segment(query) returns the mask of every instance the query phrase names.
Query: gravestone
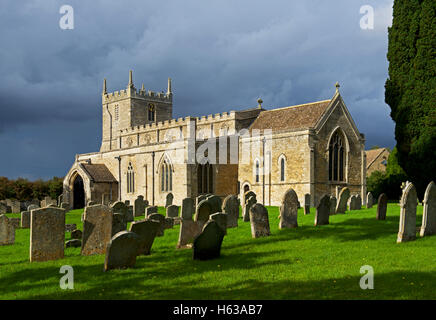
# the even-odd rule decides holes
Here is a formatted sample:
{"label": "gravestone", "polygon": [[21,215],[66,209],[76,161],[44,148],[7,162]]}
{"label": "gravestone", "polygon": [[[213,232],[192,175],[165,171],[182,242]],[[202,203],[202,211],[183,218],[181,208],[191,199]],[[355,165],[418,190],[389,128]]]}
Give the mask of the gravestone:
{"label": "gravestone", "polygon": [[386,219],[387,203],[388,199],[386,195],[386,194],[383,193],[378,197],[377,213],[376,219],[379,220],[384,220]]}
{"label": "gravestone", "polygon": [[82,245],[81,254],[86,255],[103,254],[106,252],[106,248],[111,238],[112,232],[113,212],[111,208],[100,204],[85,207],[84,214]]}
{"label": "gravestone", "polygon": [[374,200],[373,196],[371,192],[368,192],[367,197],[367,206],[368,210],[370,208],[372,208],[374,201]]}
{"label": "gravestone", "polygon": [[9,223],[12,224],[15,229],[19,229],[21,224],[21,218],[9,218]]}
{"label": "gravestone", "polygon": [[152,214],[157,213],[158,213],[158,207],[156,206],[148,206],[146,209],[146,217],[147,217]]}
{"label": "gravestone", "polygon": [[234,195],[228,195],[224,200],[224,201],[222,205],[222,211],[227,214],[227,228],[229,228],[238,227],[239,209],[239,205],[238,198]]}
{"label": "gravestone", "polygon": [[136,233],[139,237],[138,251],[137,255],[150,255],[152,245],[160,227],[160,223],[156,221],[152,220],[145,220],[143,221],[139,221],[133,222],[130,226],[130,232]]}
{"label": "gravestone", "polygon": [[428,184],[424,195],[423,206],[423,211],[422,224],[420,232],[420,237],[436,234],[436,186],[433,181]]}
{"label": "gravestone", "polygon": [[121,231],[114,236],[110,241],[107,247],[105,260],[104,267],[104,272],[113,269],[122,269],[129,268],[133,267],[136,263],[136,259],[140,242],[140,237],[136,233],[127,231]]}
{"label": "gravestone", "polygon": [[257,203],[256,197],[254,196],[250,196],[246,201],[244,208],[244,212],[243,221],[245,222],[249,222],[250,220],[250,210],[253,205]]}
{"label": "gravestone", "polygon": [[140,195],[135,199],[134,204],[134,216],[137,217],[145,215],[145,210],[144,197],[141,195]]}
{"label": "gravestone", "polygon": [[216,213],[221,211],[222,203],[222,201],[220,197],[215,195],[210,195],[212,196],[208,196],[207,199],[211,209],[211,213]]}
{"label": "gravestone", "polygon": [[[304,197],[304,213],[305,215],[310,214],[310,203],[311,199],[310,194],[305,194]],[[298,198],[297,196],[297,200],[298,202]]]}
{"label": "gravestone", "polygon": [[198,204],[194,218],[195,221],[201,221],[205,223],[205,222],[209,220],[209,217],[212,212],[211,207],[211,206],[208,200],[207,199],[202,201]]}
{"label": "gravestone", "polygon": [[298,227],[297,216],[298,218],[298,198],[296,192],[292,189],[288,189],[290,190],[286,191],[282,198],[282,203],[280,207],[280,216],[279,229],[290,228],[294,228]]}
{"label": "gravestone", "polygon": [[102,195],[102,202],[101,202],[103,205],[110,206],[110,195],[105,193],[103,194]]}
{"label": "gravestone", "polygon": [[347,209],[347,203],[350,196],[350,192],[349,188],[345,187],[340,191],[339,196],[337,203],[336,210],[336,214],[341,213],[345,213]]}
{"label": "gravestone", "polygon": [[330,206],[330,198],[328,195],[324,195],[321,199],[316,209],[315,223],[313,224],[316,226],[321,225],[325,225],[329,224]]}
{"label": "gravestone", "polygon": [[224,237],[224,233],[216,221],[211,220],[207,222],[202,231],[193,241],[193,260],[207,260],[214,259],[219,257],[222,243]]}
{"label": "gravestone", "polygon": [[335,196],[331,196],[330,199],[330,215],[334,215],[335,213],[337,202],[337,200]]}
{"label": "gravestone", "polygon": [[22,211],[21,214],[21,228],[26,228],[26,229],[30,228],[30,211]]}
{"label": "gravestone", "polygon": [[226,236],[227,232],[227,218],[228,218],[227,214],[220,212],[219,213],[215,213],[210,215],[210,220],[214,220],[222,230]]}
{"label": "gravestone", "polygon": [[270,228],[269,224],[268,211],[262,204],[256,203],[250,208],[250,218],[252,238],[257,238],[271,235],[270,234]]}
{"label": "gravestone", "polygon": [[11,205],[10,203],[11,208],[11,212],[14,213],[20,213],[21,211],[21,203],[19,201],[15,200],[11,200]]}
{"label": "gravestone", "polygon": [[179,207],[176,205],[168,205],[170,206],[166,207],[166,216],[167,218],[171,218],[173,219],[178,217],[178,215]]}
{"label": "gravestone", "polygon": [[124,219],[124,215],[120,213],[113,213],[112,223],[112,227],[111,236],[112,237],[117,233],[122,231],[126,231],[127,227],[127,223]]}
{"label": "gravestone", "polygon": [[167,229],[172,229],[175,223],[175,219],[177,218],[164,218],[163,225],[164,230]]}
{"label": "gravestone", "polygon": [[39,261],[44,261],[62,259],[64,255],[65,227],[65,210],[60,208],[47,207],[45,208],[31,210],[30,244],[30,262]]}
{"label": "gravestone", "polygon": [[41,208],[39,206],[34,204],[30,204],[27,208],[27,211],[31,212],[30,211],[32,210]]}
{"label": "gravestone", "polygon": [[173,204],[173,201],[174,197],[172,193],[168,193],[166,196],[165,208]]}
{"label": "gravestone", "polygon": [[1,202],[3,203],[0,203],[0,214],[5,214],[9,212],[8,207],[5,203]]}
{"label": "gravestone", "polygon": [[130,205],[130,200],[125,200],[124,203],[128,208]]}
{"label": "gravestone", "polygon": [[350,197],[349,202],[349,209],[350,211],[354,210],[358,210],[358,200],[356,196],[354,195]]}
{"label": "gravestone", "polygon": [[66,249],[67,248],[72,247],[81,247],[81,240],[77,239],[70,239],[72,240],[68,240],[65,244]]}
{"label": "gravestone", "polygon": [[71,232],[71,239],[77,239],[81,240],[83,236],[83,234],[81,230],[77,229],[76,229]]}
{"label": "gravestone", "polygon": [[125,222],[129,222],[135,220],[132,218],[134,217],[130,215],[130,211],[128,206],[126,206],[126,204],[120,201],[117,201],[111,206],[113,213],[118,213],[122,214]]}
{"label": "gravestone", "polygon": [[181,214],[181,218],[183,219],[187,219],[192,220],[192,218],[194,211],[194,200],[191,198],[184,198],[182,201]]}
{"label": "gravestone", "polygon": [[89,201],[87,205],[88,206],[92,206],[98,204],[94,201]]}
{"label": "gravestone", "polygon": [[195,221],[188,219],[182,219],[180,224],[180,228],[178,241],[177,246],[178,249],[183,248],[190,248],[192,243],[193,243],[195,237],[200,234],[204,225],[204,221]]}
{"label": "gravestone", "polygon": [[71,232],[77,229],[77,228],[76,224],[66,224],[65,227],[65,232]]}
{"label": "gravestone", "polygon": [[196,207],[197,207],[199,203],[207,198],[206,195],[200,195],[196,197],[195,206]]}
{"label": "gravestone", "polygon": [[5,214],[1,214],[0,217],[0,246],[3,245],[10,245],[14,244],[15,238],[15,230],[14,226],[10,223],[9,219]]}
{"label": "gravestone", "polygon": [[147,220],[151,220],[158,221],[160,225],[159,226],[156,236],[160,237],[164,235],[165,225],[165,217],[162,215],[157,213],[153,213],[147,217]]}
{"label": "gravestone", "polygon": [[63,202],[60,204],[60,208],[65,209],[67,213],[69,210],[69,204],[65,202]]}
{"label": "gravestone", "polygon": [[356,198],[356,209],[354,210],[361,210],[362,206],[362,199],[359,193],[358,195],[357,193]]}
{"label": "gravestone", "polygon": [[413,184],[409,183],[403,191],[402,196],[400,202],[401,211],[400,212],[400,216],[399,231],[397,239],[397,243],[399,243],[414,240],[416,239],[416,218],[417,200],[418,202],[416,190]]}

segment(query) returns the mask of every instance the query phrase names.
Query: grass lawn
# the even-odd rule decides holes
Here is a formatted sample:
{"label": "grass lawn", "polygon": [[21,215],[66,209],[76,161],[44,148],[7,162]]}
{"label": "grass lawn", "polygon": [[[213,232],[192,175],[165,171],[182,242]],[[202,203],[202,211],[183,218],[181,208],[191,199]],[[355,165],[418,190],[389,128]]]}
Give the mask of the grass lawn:
{"label": "grass lawn", "polygon": [[[297,229],[278,230],[278,207],[268,207],[272,236],[256,239],[251,238],[250,223],[245,223],[240,218],[238,228],[229,229],[222,246],[221,258],[208,261],[193,261],[191,249],[175,250],[180,226],[166,231],[164,237],[155,238],[151,256],[139,256],[134,269],[103,271],[104,255],[81,257],[79,248],[66,248],[64,260],[29,263],[29,229],[16,229],[16,243],[11,246],[0,246],[0,299],[436,299],[436,236],[421,238],[408,243],[396,244],[400,207],[394,203],[389,203],[386,221],[376,221],[376,208],[364,209],[330,217],[330,225],[313,227],[315,208],[306,217],[300,208]],[[71,265],[74,269],[74,290],[62,290],[59,286],[60,275],[59,270],[62,265]],[[364,264],[374,267],[374,290],[362,290],[359,285],[361,276],[360,269]],[[82,229],[80,218],[82,210],[75,210],[67,213],[67,223],[75,223]],[[417,227],[421,224],[422,206],[418,206]],[[70,239],[70,234],[66,232],[66,239]],[[164,208],[159,208],[161,214]]]}

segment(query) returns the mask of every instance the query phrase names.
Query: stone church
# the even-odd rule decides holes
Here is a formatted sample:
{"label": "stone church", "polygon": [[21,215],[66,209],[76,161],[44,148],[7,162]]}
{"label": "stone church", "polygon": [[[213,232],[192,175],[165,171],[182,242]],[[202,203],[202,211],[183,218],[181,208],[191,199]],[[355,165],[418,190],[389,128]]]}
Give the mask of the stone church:
{"label": "stone church", "polygon": [[262,109],[262,100],[258,99],[258,106],[244,110],[232,111],[205,116],[173,119],[173,96],[170,78],[166,92],[154,92],[143,87],[138,90],[133,83],[131,70],[127,89],[108,93],[104,79],[102,97],[102,140],[99,152],[76,155],[74,163],[64,179],[63,201],[68,202],[71,208],[80,208],[89,202],[106,203],[128,200],[132,203],[140,194],[152,205],[164,205],[167,194],[172,192],[175,204],[180,205],[183,198],[212,193],[223,197],[252,190],[257,194],[257,201],[267,205],[279,206],[283,195],[288,188],[294,188],[303,206],[305,194],[311,194],[311,206],[316,205],[323,194],[336,194],[338,189],[347,186],[353,194],[359,194],[366,200],[366,171],[365,138],[358,130],[339,92],[339,83],[331,99],[287,107],[268,110]]}

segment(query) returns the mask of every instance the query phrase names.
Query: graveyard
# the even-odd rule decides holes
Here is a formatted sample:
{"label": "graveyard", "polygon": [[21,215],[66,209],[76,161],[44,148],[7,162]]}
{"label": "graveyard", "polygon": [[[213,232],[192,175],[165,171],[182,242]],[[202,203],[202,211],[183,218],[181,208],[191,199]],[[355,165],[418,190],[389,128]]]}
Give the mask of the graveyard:
{"label": "graveyard", "polygon": [[[83,255],[80,247],[65,247],[64,258],[42,262],[29,262],[30,228],[16,228],[14,245],[0,246],[0,299],[179,299],[407,299],[436,299],[434,288],[436,266],[433,253],[436,246],[436,236],[416,237],[415,241],[397,243],[400,217],[400,203],[391,202],[387,204],[386,220],[377,220],[377,204],[368,210],[364,205],[361,210],[348,210],[343,214],[330,215],[329,224],[314,226],[316,208],[310,208],[310,213],[304,215],[304,208],[298,208],[298,227],[279,229],[279,207],[267,207],[271,235],[253,239],[249,220],[244,222],[241,207],[237,227],[227,229],[222,243],[220,256],[206,261],[193,259],[193,249],[177,249],[180,228],[177,224],[165,230],[163,236],[155,238],[149,255],[138,255],[135,265],[127,269],[115,269],[104,272],[105,254]],[[74,267],[74,290],[63,290],[59,287],[60,269],[64,264]],[[360,269],[364,264],[374,267],[374,290],[362,290],[359,285],[361,276]],[[76,224],[77,229],[83,230],[82,209],[65,212],[65,224]],[[420,228],[423,212],[423,205],[417,205],[416,228]],[[8,218],[19,218],[21,214],[9,213]],[[71,232],[66,231],[65,241],[71,240]],[[158,213],[165,215],[165,207],[158,207]],[[134,220],[138,221],[145,218],[138,215]],[[128,230],[133,222],[128,222]]]}

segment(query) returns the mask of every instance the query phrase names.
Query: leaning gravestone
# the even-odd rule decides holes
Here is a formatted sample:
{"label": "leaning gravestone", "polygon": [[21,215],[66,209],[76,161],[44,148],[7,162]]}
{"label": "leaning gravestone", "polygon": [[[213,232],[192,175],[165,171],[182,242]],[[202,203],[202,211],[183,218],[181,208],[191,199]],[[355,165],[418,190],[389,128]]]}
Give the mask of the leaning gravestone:
{"label": "leaning gravestone", "polygon": [[250,209],[250,218],[252,238],[257,238],[270,235],[270,228],[269,223],[268,212],[266,208],[262,204],[256,203]]}
{"label": "leaning gravestone", "polygon": [[113,213],[119,213],[123,215],[125,221],[127,222],[134,221],[133,216],[130,216],[130,211],[128,206],[124,203],[120,201],[117,201],[111,206]]}
{"label": "leaning gravestone", "polygon": [[409,183],[404,190],[401,198],[400,203],[401,208],[400,215],[399,231],[397,239],[397,243],[399,243],[414,240],[416,239],[416,218],[417,200],[418,202],[415,186],[411,183]]}
{"label": "leaning gravestone", "polygon": [[45,208],[31,210],[30,244],[30,262],[39,261],[44,261],[62,259],[64,255],[65,227],[65,210],[60,208],[47,207]]}
{"label": "leaning gravestone", "polygon": [[279,229],[290,228],[294,228],[298,227],[297,216],[298,218],[298,198],[296,192],[292,189],[290,189],[284,193],[282,200],[282,203],[280,207],[280,216]]}
{"label": "leaning gravestone", "polygon": [[228,195],[224,200],[224,201],[222,205],[222,211],[227,214],[227,228],[229,228],[238,227],[239,209],[239,205],[238,198],[234,195]]}
{"label": "leaning gravestone", "polygon": [[123,214],[119,213],[113,213],[112,223],[112,227],[111,236],[112,237],[117,233],[122,231],[126,231],[127,227],[127,223],[124,219],[124,218]]}
{"label": "leaning gravestone", "polygon": [[330,198],[328,195],[324,195],[321,199],[316,209],[315,223],[313,224],[316,226],[321,225],[325,225],[329,224],[330,206]]}
{"label": "leaning gravestone", "polygon": [[0,217],[0,245],[10,245],[14,244],[15,238],[15,229],[13,225],[10,222],[8,218],[5,214],[1,214]]}
{"label": "leaning gravestone", "polygon": [[208,200],[207,199],[202,201],[198,204],[194,218],[194,221],[201,221],[204,223],[208,221],[209,219],[210,214],[212,214],[212,211],[211,206]]}
{"label": "leaning gravestone", "polygon": [[84,219],[81,255],[105,254],[106,248],[111,238],[112,231],[113,213],[112,209],[102,204],[95,205],[86,207],[84,213]]}
{"label": "leaning gravestone", "polygon": [[244,222],[249,222],[250,220],[250,210],[253,205],[257,203],[256,197],[255,196],[251,196],[247,198],[246,201],[244,208],[244,212],[243,219]]}
{"label": "leaning gravestone", "polygon": [[156,206],[150,206],[146,208],[146,218],[150,215],[156,213],[158,213],[158,207]]}
{"label": "leaning gravestone", "polygon": [[212,195],[207,197],[208,202],[210,205],[211,209],[211,213],[216,213],[221,211],[222,203],[222,201],[220,197],[215,195]]}
{"label": "leaning gravestone", "polygon": [[[310,214],[310,203],[311,199],[310,198],[310,194],[305,194],[304,197],[305,201],[304,206],[304,213],[305,215]],[[298,198],[297,196],[297,200],[298,202]]]}
{"label": "leaning gravestone", "polygon": [[208,260],[220,257],[220,253],[222,242],[224,237],[224,233],[216,221],[211,220],[207,222],[202,231],[194,240],[193,245],[193,260]]}
{"label": "leaning gravestone", "polygon": [[432,180],[427,187],[424,195],[423,206],[423,211],[422,224],[420,232],[420,236],[423,237],[423,236],[436,234],[436,186]]}
{"label": "leaning gravestone", "polygon": [[350,192],[349,188],[346,187],[342,189],[339,194],[339,198],[337,202],[336,211],[334,212],[339,213],[345,213],[347,209],[347,203],[350,196]]}
{"label": "leaning gravestone", "polygon": [[368,192],[367,197],[367,206],[368,210],[370,208],[372,208],[374,200],[373,196],[371,192]]}
{"label": "leaning gravestone", "polygon": [[144,197],[141,195],[139,195],[134,202],[134,216],[137,217],[145,215],[145,210]]}
{"label": "leaning gravestone", "polygon": [[178,241],[177,246],[178,249],[183,248],[189,248],[193,241],[196,236],[200,234],[204,225],[204,221],[194,221],[191,219],[182,219],[180,224],[180,228]]}
{"label": "leaning gravestone", "polygon": [[383,193],[378,197],[377,213],[376,219],[379,220],[384,220],[386,219],[387,203],[388,199],[386,195],[386,194]]}
{"label": "leaning gravestone", "polygon": [[334,215],[335,213],[337,202],[337,200],[335,196],[331,196],[330,199],[330,215]]}
{"label": "leaning gravestone", "polygon": [[123,231],[116,234],[110,241],[107,247],[105,260],[104,267],[104,272],[112,269],[123,269],[133,267],[136,263],[136,259],[140,242],[140,237],[136,233],[127,231]]}
{"label": "leaning gravestone", "polygon": [[173,204],[173,201],[174,197],[172,193],[168,193],[166,196],[166,198],[165,207],[166,207]]}
{"label": "leaning gravestone", "polygon": [[179,207],[176,205],[168,205],[170,206],[166,207],[166,217],[174,219],[178,217],[178,215]]}
{"label": "leaning gravestone", "polygon": [[160,227],[160,223],[156,221],[152,220],[145,220],[143,221],[139,221],[133,222],[130,226],[130,232],[136,233],[139,237],[138,251],[137,255],[150,255],[152,245]]}
{"label": "leaning gravestone", "polygon": [[26,229],[30,228],[30,211],[22,211],[21,214],[21,228],[26,228]]}
{"label": "leaning gravestone", "polygon": [[194,211],[194,200],[191,198],[185,198],[182,200],[181,215],[182,220],[187,219],[193,220],[192,219],[192,218]]}
{"label": "leaning gravestone", "polygon": [[164,235],[165,225],[165,217],[162,215],[157,213],[153,213],[147,217],[147,220],[151,220],[158,221],[160,225],[158,230],[156,236],[160,237]]}
{"label": "leaning gravestone", "polygon": [[226,236],[227,232],[227,218],[228,218],[227,214],[219,212],[220,213],[215,213],[210,215],[210,220],[214,220],[222,230]]}

